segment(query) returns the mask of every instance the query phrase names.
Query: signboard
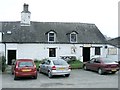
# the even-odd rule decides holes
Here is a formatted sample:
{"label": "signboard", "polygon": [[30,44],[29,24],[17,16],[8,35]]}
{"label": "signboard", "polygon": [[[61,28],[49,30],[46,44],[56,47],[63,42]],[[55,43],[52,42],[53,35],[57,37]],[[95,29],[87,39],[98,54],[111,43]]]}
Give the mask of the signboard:
{"label": "signboard", "polygon": [[89,44],[84,44],[83,47],[91,47],[93,45]]}

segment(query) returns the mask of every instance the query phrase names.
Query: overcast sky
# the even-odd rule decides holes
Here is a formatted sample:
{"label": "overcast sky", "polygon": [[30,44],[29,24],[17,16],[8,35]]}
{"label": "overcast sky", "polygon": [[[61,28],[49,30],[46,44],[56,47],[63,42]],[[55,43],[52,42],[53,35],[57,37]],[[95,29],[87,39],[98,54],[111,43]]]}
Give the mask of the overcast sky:
{"label": "overcast sky", "polygon": [[23,9],[23,4],[25,3],[29,4],[29,10],[31,13],[31,21],[48,22],[75,22],[88,23],[92,23],[96,24],[96,25],[103,34],[113,38],[118,36],[118,1],[120,0],[0,0],[0,21],[20,21],[21,19],[21,12]]}

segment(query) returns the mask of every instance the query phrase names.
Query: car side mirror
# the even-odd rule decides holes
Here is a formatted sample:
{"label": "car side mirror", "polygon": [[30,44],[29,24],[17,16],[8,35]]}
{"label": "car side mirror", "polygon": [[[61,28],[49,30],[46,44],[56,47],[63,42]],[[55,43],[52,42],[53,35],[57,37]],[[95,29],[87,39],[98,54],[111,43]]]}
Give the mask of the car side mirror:
{"label": "car side mirror", "polygon": [[45,64],[45,62],[40,63],[43,64]]}
{"label": "car side mirror", "polygon": [[90,63],[90,61],[87,62]]}

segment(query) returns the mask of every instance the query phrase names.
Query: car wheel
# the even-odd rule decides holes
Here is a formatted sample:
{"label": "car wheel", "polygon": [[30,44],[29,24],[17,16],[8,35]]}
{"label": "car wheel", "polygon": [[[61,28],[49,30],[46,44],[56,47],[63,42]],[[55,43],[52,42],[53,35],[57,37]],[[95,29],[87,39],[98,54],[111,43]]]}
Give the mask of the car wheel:
{"label": "car wheel", "polygon": [[42,73],[40,67],[39,69],[39,73]]}
{"label": "car wheel", "polygon": [[48,77],[51,78],[53,77],[50,71],[48,73]]}
{"label": "car wheel", "polygon": [[69,77],[71,75],[69,74],[65,74],[65,77]]}
{"label": "car wheel", "polygon": [[100,68],[99,67],[98,72],[101,76],[103,73],[102,69]]}
{"label": "car wheel", "polygon": [[37,73],[34,77],[34,79],[37,79]]}
{"label": "car wheel", "polygon": [[12,75],[14,75],[14,72],[12,72]]}
{"label": "car wheel", "polygon": [[14,80],[18,80],[18,79],[15,74],[14,79]]}
{"label": "car wheel", "polygon": [[87,68],[85,64],[83,67],[84,70],[87,70]]}
{"label": "car wheel", "polygon": [[112,74],[115,74],[117,72],[112,72]]}

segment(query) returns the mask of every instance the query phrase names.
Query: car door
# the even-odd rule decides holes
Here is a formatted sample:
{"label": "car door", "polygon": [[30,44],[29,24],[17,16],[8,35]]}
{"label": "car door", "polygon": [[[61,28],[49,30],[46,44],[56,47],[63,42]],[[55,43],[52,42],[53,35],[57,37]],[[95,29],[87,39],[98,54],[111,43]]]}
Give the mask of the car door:
{"label": "car door", "polygon": [[88,61],[86,65],[88,69],[93,70],[94,60],[96,59],[93,58],[89,61]]}
{"label": "car door", "polygon": [[93,70],[96,71],[97,71],[101,63],[99,60],[99,59],[96,58],[94,61],[93,66]]}
{"label": "car door", "polygon": [[48,74],[49,67],[50,63],[50,60],[47,60],[45,63],[45,73]]}
{"label": "car door", "polygon": [[43,62],[42,63],[40,67],[41,70],[44,74],[45,72],[45,61]]}

